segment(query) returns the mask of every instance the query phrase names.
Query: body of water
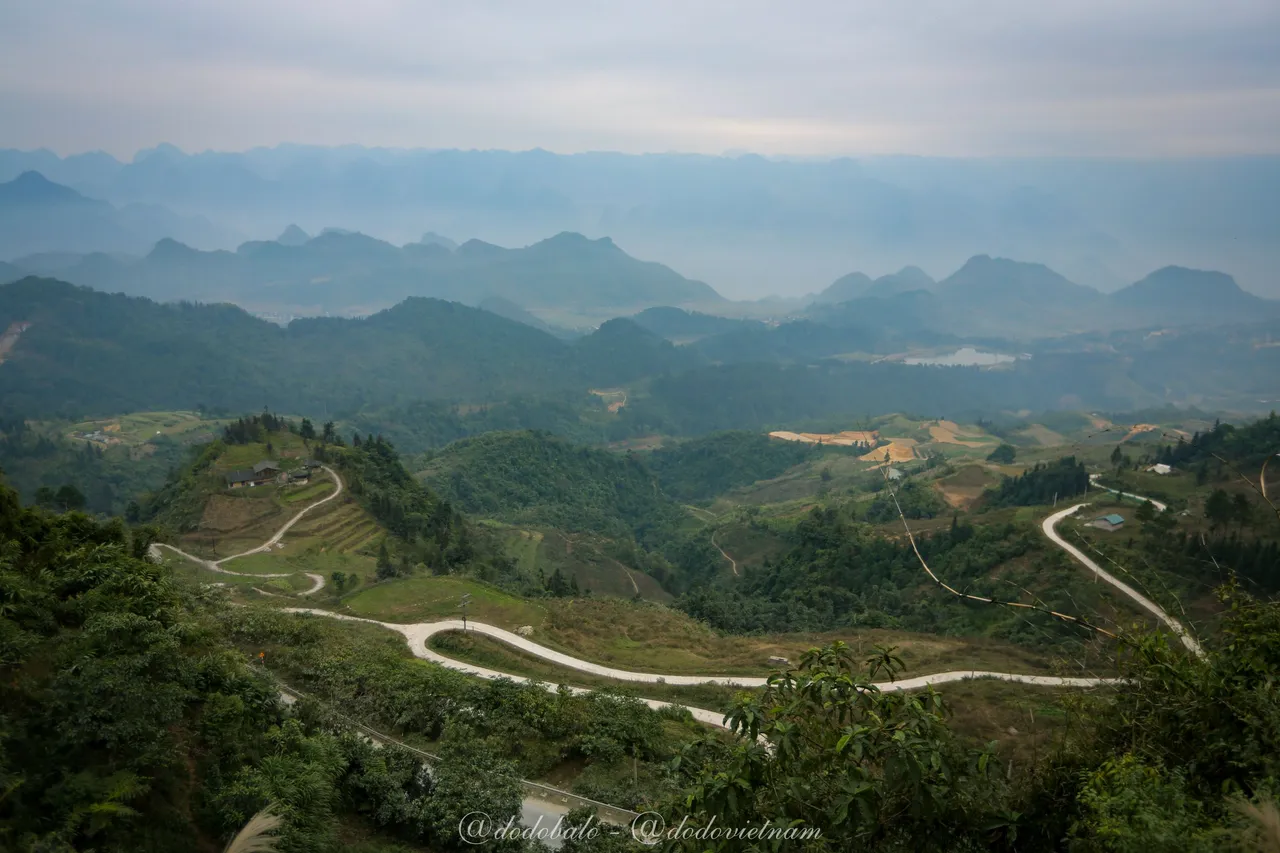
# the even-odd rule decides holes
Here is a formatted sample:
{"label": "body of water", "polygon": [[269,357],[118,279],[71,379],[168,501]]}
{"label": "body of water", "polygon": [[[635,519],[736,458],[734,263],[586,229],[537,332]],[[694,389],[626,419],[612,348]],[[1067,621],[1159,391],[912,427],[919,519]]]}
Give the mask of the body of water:
{"label": "body of water", "polygon": [[942,355],[910,357],[904,359],[904,364],[919,365],[956,366],[988,366],[1016,361],[1016,356],[981,351],[971,347],[963,347],[952,353]]}

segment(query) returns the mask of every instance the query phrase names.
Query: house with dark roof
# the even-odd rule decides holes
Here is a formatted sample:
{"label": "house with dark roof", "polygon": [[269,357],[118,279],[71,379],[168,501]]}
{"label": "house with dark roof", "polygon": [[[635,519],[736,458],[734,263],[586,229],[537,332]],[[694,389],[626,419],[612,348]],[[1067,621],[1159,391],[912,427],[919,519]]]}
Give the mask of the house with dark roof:
{"label": "house with dark roof", "polygon": [[256,485],[256,476],[252,470],[245,470],[241,471],[233,471],[225,475],[226,484],[230,488],[239,488],[251,485]]}
{"label": "house with dark roof", "polygon": [[1112,513],[1095,518],[1093,521],[1089,522],[1089,526],[1110,532],[1118,530],[1123,526],[1125,519],[1119,514]]}
{"label": "house with dark roof", "polygon": [[280,471],[278,463],[271,461],[262,461],[254,465],[253,469],[249,470],[234,471],[227,474],[225,478],[228,488],[238,488],[261,485],[273,481],[279,475]]}

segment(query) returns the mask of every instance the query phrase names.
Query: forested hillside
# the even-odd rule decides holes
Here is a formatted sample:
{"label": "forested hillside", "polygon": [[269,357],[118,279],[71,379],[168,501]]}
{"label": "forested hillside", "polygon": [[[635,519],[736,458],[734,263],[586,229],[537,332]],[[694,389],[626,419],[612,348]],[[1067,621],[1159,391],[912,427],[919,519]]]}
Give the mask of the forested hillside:
{"label": "forested hillside", "polygon": [[[480,808],[501,821],[520,812],[519,773],[539,774],[561,762],[637,761],[656,762],[672,758],[672,729],[636,700],[549,693],[537,686],[477,682],[464,675],[406,660],[405,644],[389,636],[354,634],[335,624],[228,606],[217,593],[178,582],[169,571],[142,558],[149,540],[115,522],[100,524],[79,513],[56,514],[20,507],[13,492],[0,485],[0,596],[16,605],[0,609],[0,847],[17,851],[129,853],[220,849],[254,814],[269,807],[283,822],[268,834],[282,853],[403,853],[401,842],[441,851],[468,849],[457,833],[462,814]],[[381,748],[350,731],[350,716],[393,730],[403,728],[438,742],[439,759],[429,775],[422,772],[422,758],[389,745]],[[280,676],[342,708],[342,715],[308,699],[292,710],[279,699]],[[512,726],[539,744],[538,750],[513,750]],[[538,707],[532,718],[516,710]]]}
{"label": "forested hillside", "polygon": [[[688,591],[679,603],[688,613],[726,631],[744,632],[773,630],[814,631],[863,627],[891,627],[941,634],[981,634],[1026,642],[1070,645],[1089,638],[1046,619],[1032,624],[1019,613],[997,607],[961,602],[931,584],[909,542],[890,540],[853,516],[852,507],[836,505],[812,510],[786,537],[787,552],[758,571],[747,572],[740,583],[728,588],[705,587]],[[978,595],[1005,597],[1012,583],[1037,590],[1046,602],[1066,610],[1090,605],[1097,598],[1082,575],[1074,569],[1032,529],[1006,524],[974,524],[956,522],[939,533],[918,537],[921,554],[935,572],[953,586]],[[998,567],[1003,579],[992,577]]]}
{"label": "forested hillside", "polygon": [[685,435],[732,429],[759,429],[837,414],[855,418],[875,413],[907,411],[925,416],[954,416],[1006,408],[1011,400],[1019,400],[1032,410],[1050,408],[1065,394],[1077,394],[1083,399],[1109,399],[1104,385],[1091,382],[1091,373],[1107,369],[1104,363],[1073,365],[1048,359],[1042,362],[1005,371],[984,371],[977,368],[923,368],[910,365],[824,362],[812,365],[745,364],[705,367],[653,380],[648,395],[630,403],[620,416],[636,432],[662,432]]}
{"label": "forested hillside", "polygon": [[[593,240],[567,232],[523,248],[508,249],[472,239],[455,250],[436,243],[414,243],[401,247],[358,233],[330,230],[295,246],[269,240],[243,243],[236,251],[202,252],[170,239],[161,240],[141,258],[91,256],[65,266],[62,273],[72,283],[164,301],[233,302],[256,310],[305,315],[324,314],[351,316],[387,308],[409,297],[430,297],[476,304],[489,297],[506,299],[524,308],[545,307],[582,310],[688,304],[714,304],[723,300],[709,285],[687,279],[662,264],[640,261],[626,254],[609,239]],[[136,239],[129,245],[135,252],[142,247]]]}
{"label": "forested hillside", "polygon": [[610,439],[652,433],[691,435],[726,429],[756,429],[830,415],[858,416],[903,411],[952,416],[1057,408],[1123,410],[1196,398],[1203,404],[1254,406],[1269,393],[1268,379],[1280,366],[1280,348],[1259,345],[1271,331],[1265,324],[1158,336],[1120,332],[1102,339],[1088,335],[1038,345],[1030,357],[992,369],[911,365],[867,356],[943,341],[932,333],[805,322],[727,332],[679,348],[627,320],[614,320],[570,344],[528,325],[456,303],[414,297],[365,319],[318,318],[295,320],[283,329],[228,305],[164,304],[92,291],[47,279],[30,278],[0,286],[0,328],[8,329],[0,387],[8,409],[30,417],[86,415],[164,409],[258,410],[263,406],[325,419],[369,413],[426,400],[480,407],[526,399],[572,403],[592,388],[627,385],[627,405],[608,429]]}
{"label": "forested hillside", "polygon": [[[411,299],[365,320],[322,318],[294,321],[286,329],[255,318],[229,305],[158,304],[144,299],[105,294],[46,279],[29,278],[0,287],[0,328],[17,321],[30,324],[0,370],[0,393],[9,408],[29,416],[54,413],[78,414],[197,407],[254,410],[266,405],[278,411],[351,410],[422,398],[485,402],[527,394],[562,394],[585,390],[594,375],[616,369],[609,346],[597,351],[584,339],[584,358],[576,358],[572,347],[547,334],[478,309],[432,299]],[[654,368],[628,348],[617,355],[628,371],[646,372]]]}
{"label": "forested hillside", "polygon": [[185,443],[166,435],[158,436],[144,446],[110,445],[72,438],[46,425],[31,425],[19,417],[0,417],[0,468],[7,480],[28,502],[38,501],[52,507],[56,502],[49,498],[60,489],[71,488],[84,502],[75,507],[110,515],[125,515],[131,501],[145,492],[159,487],[173,467],[184,462],[187,451]]}
{"label": "forested hillside", "polygon": [[801,443],[778,441],[758,433],[739,431],[726,431],[663,447],[643,457],[644,463],[655,473],[662,488],[669,495],[680,500],[705,500],[724,493],[734,488],[779,475],[789,468],[815,456],[813,447]]}
{"label": "forested hillside", "polygon": [[462,440],[429,457],[421,474],[427,484],[468,513],[521,523],[544,524],[570,531],[588,531],[626,539],[659,537],[682,520],[684,512],[662,491],[656,478],[638,458],[575,445],[545,433],[529,432],[495,433]]}
{"label": "forested hillside", "polygon": [[1089,485],[1089,478],[1083,462],[1073,457],[1065,457],[1050,463],[1039,463],[1016,477],[1004,477],[998,487],[987,492],[986,503],[991,507],[1041,505],[1052,504],[1056,499],[1066,500],[1084,495]]}

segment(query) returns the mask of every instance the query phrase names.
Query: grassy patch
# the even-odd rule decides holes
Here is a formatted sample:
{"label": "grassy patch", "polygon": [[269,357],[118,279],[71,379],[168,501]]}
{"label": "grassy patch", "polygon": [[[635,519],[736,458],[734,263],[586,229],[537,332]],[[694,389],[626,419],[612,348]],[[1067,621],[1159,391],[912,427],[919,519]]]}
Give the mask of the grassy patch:
{"label": "grassy patch", "polygon": [[1014,764],[1014,771],[1028,770],[1037,758],[1042,758],[1062,740],[1068,724],[1068,714],[1062,698],[1080,691],[1049,688],[990,679],[981,679],[943,685],[939,690],[953,713],[950,723],[952,731],[977,748],[995,740],[999,754]]}
{"label": "grassy patch", "polygon": [[333,492],[335,484],[327,478],[301,487],[293,486],[280,490],[280,499],[289,504],[296,504],[305,505],[316,501]]}
{"label": "grassy patch", "polygon": [[546,618],[546,610],[541,604],[521,599],[478,581],[461,577],[416,576],[381,583],[358,592],[345,600],[348,613],[387,622],[408,623],[460,618],[459,603],[462,595],[468,593],[472,596],[468,609],[469,618],[511,630],[526,625],[540,625]]}
{"label": "grassy patch", "polygon": [[[779,536],[767,530],[763,530],[744,524],[732,523],[719,528],[716,534],[716,542],[725,553],[737,563],[739,574],[746,568],[758,566],[768,559],[776,559],[789,550],[789,545]],[[726,571],[730,567],[726,563]]]}
{"label": "grassy patch", "polygon": [[770,656],[782,656],[796,663],[807,649],[842,639],[858,653],[870,655],[876,645],[897,646],[910,675],[961,669],[980,669],[1032,673],[1049,671],[1050,662],[1047,656],[1022,647],[987,639],[948,637],[878,629],[824,633],[759,636],[732,636],[720,634],[680,612],[657,605],[594,598],[548,601],[549,618],[543,623],[534,623],[534,641],[586,660],[635,671],[698,675],[768,675]]}
{"label": "grassy patch", "polygon": [[135,446],[163,437],[186,443],[209,441],[219,434],[229,419],[205,419],[199,413],[190,411],[159,411],[128,414],[112,418],[97,419],[80,422],[73,425],[71,431],[76,434],[101,431],[111,439],[117,439],[125,445]]}
{"label": "grassy patch", "polygon": [[247,576],[233,575],[207,570],[191,562],[174,556],[165,561],[178,577],[186,577],[201,583],[219,585],[243,592],[253,587],[259,587],[270,592],[289,594],[304,591],[311,588],[313,581],[302,574],[294,574],[280,578],[269,578],[261,576]]}
{"label": "grassy patch", "polygon": [[492,638],[474,633],[450,632],[436,635],[429,642],[433,649],[451,658],[507,673],[536,679],[552,684],[566,684],[713,710],[726,711],[732,706],[735,697],[743,690],[717,685],[676,686],[658,683],[647,684],[609,679],[558,665],[514,648]]}

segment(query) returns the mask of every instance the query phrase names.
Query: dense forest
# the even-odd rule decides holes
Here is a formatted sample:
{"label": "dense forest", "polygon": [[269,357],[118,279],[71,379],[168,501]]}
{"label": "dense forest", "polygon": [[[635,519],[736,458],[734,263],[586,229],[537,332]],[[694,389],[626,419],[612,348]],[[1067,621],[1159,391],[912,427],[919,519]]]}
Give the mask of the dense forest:
{"label": "dense forest", "polygon": [[320,317],[295,321],[286,328],[258,319],[231,305],[157,304],[149,300],[96,292],[48,279],[30,278],[0,286],[0,329],[15,321],[29,322],[16,355],[9,357],[0,376],[0,394],[11,408],[29,416],[108,414],[124,411],[209,408],[309,412],[321,402],[332,411],[352,411],[422,399],[486,402],[517,396],[584,393],[592,382],[609,379],[618,366],[645,371],[649,353],[659,352],[615,327],[596,333],[603,339],[621,338],[616,345],[584,338],[574,347],[536,329],[457,303],[415,297],[362,321]]}
{"label": "dense forest", "polygon": [[986,492],[984,499],[986,506],[993,507],[1045,505],[1083,495],[1089,486],[1089,476],[1082,461],[1077,461],[1075,457],[1065,457],[1050,463],[1039,463],[1017,476],[1003,478],[997,487]]}
{"label": "dense forest", "polygon": [[[268,805],[284,820],[276,850],[302,853],[340,849],[392,853],[395,839],[428,844],[432,850],[467,849],[457,834],[460,815],[481,808],[498,817],[519,813],[519,778],[567,760],[606,764],[634,755],[649,762],[672,757],[671,725],[682,728],[632,700],[597,694],[580,697],[505,682],[479,683],[454,672],[412,664],[398,638],[352,635],[335,624],[227,606],[219,594],[178,583],[167,569],[141,558],[149,540],[115,521],[103,525],[79,513],[56,514],[20,506],[13,492],[0,486],[0,601],[0,763],[0,848],[24,851],[126,853],[214,849]],[[439,741],[439,759],[431,775],[421,773],[421,759],[392,747],[379,749],[349,732],[349,715],[399,731],[412,731]],[[281,676],[325,702],[304,701],[292,711],[277,698]],[[357,823],[383,838],[353,847],[338,842],[343,825]],[[532,737],[538,749],[512,751]]]}
{"label": "dense forest", "polygon": [[[613,319],[573,343],[486,311],[453,302],[414,297],[363,319],[313,317],[278,326],[229,305],[165,304],[81,288],[51,279],[27,278],[0,286],[0,326],[26,324],[0,375],[0,395],[10,408],[32,418],[79,418],[127,411],[194,410],[245,411],[267,406],[325,420],[427,401],[483,407],[520,398],[578,403],[590,390],[625,383],[635,392],[608,429],[609,438],[660,433],[687,437],[725,429],[757,429],[819,417],[913,411],[936,416],[963,417],[1004,410],[1074,408],[1126,409],[1167,400],[1170,357],[1188,361],[1177,375],[1183,393],[1238,404],[1263,394],[1279,350],[1253,347],[1258,330],[1236,329],[1223,343],[1182,336],[1174,353],[1166,343],[1121,338],[1113,345],[1124,360],[1096,351],[1093,339],[1043,349],[1000,370],[840,360],[849,350],[848,332],[796,324],[734,332],[679,348],[627,319]],[[1230,369],[1208,370],[1196,355],[1212,345],[1217,363],[1227,347]],[[761,342],[734,343],[734,335],[765,336]],[[527,420],[505,426],[546,427]]]}
{"label": "dense forest", "polygon": [[659,448],[643,457],[643,462],[656,475],[663,490],[676,499],[687,501],[708,500],[738,487],[778,476],[788,469],[815,456],[816,450],[808,445],[771,439],[766,435],[743,431],[725,431]]}
{"label": "dense forest", "polygon": [[379,577],[407,574],[417,565],[437,573],[446,573],[469,563],[476,555],[473,533],[460,513],[412,476],[404,467],[393,445],[379,436],[369,436],[363,440],[356,436],[350,448],[336,448],[320,443],[314,449],[317,460],[336,463],[351,492],[361,503],[400,543],[400,562],[388,564],[384,559],[379,567]]}
{"label": "dense forest", "polygon": [[421,475],[429,485],[468,513],[519,523],[548,525],[571,531],[584,531],[656,543],[684,518],[684,511],[662,491],[654,475],[635,454],[621,455],[570,443],[545,433],[526,431],[511,433],[494,433],[459,441],[430,456]]}
{"label": "dense forest", "polygon": [[77,439],[44,425],[34,425],[19,417],[8,416],[0,422],[0,468],[9,483],[29,501],[36,500],[41,491],[71,487],[85,497],[84,507],[96,513],[123,515],[132,500],[161,484],[170,470],[182,462],[188,452],[187,446],[166,436],[159,436],[137,448]]}
{"label": "dense forest", "polygon": [[1212,430],[1204,433],[1196,433],[1186,440],[1180,439],[1175,445],[1162,447],[1157,455],[1157,460],[1167,464],[1184,466],[1217,458],[1250,466],[1259,465],[1267,458],[1277,453],[1280,448],[1280,418],[1273,410],[1268,416],[1239,427],[1228,423],[1216,422]]}
{"label": "dense forest", "polygon": [[[856,627],[891,627],[940,634],[984,634],[1042,646],[1068,644],[1081,636],[1048,620],[1031,622],[1005,609],[959,602],[929,582],[909,542],[888,539],[855,517],[855,504],[814,508],[786,537],[790,547],[782,556],[746,573],[733,588],[704,586],[686,592],[678,602],[684,611],[728,632],[819,631]],[[1031,529],[1011,524],[968,524],[955,519],[947,531],[917,538],[920,551],[935,573],[963,592],[1000,598],[1017,597],[1022,589],[1034,589],[1052,608],[1076,610],[1097,597],[1080,573]]]}

